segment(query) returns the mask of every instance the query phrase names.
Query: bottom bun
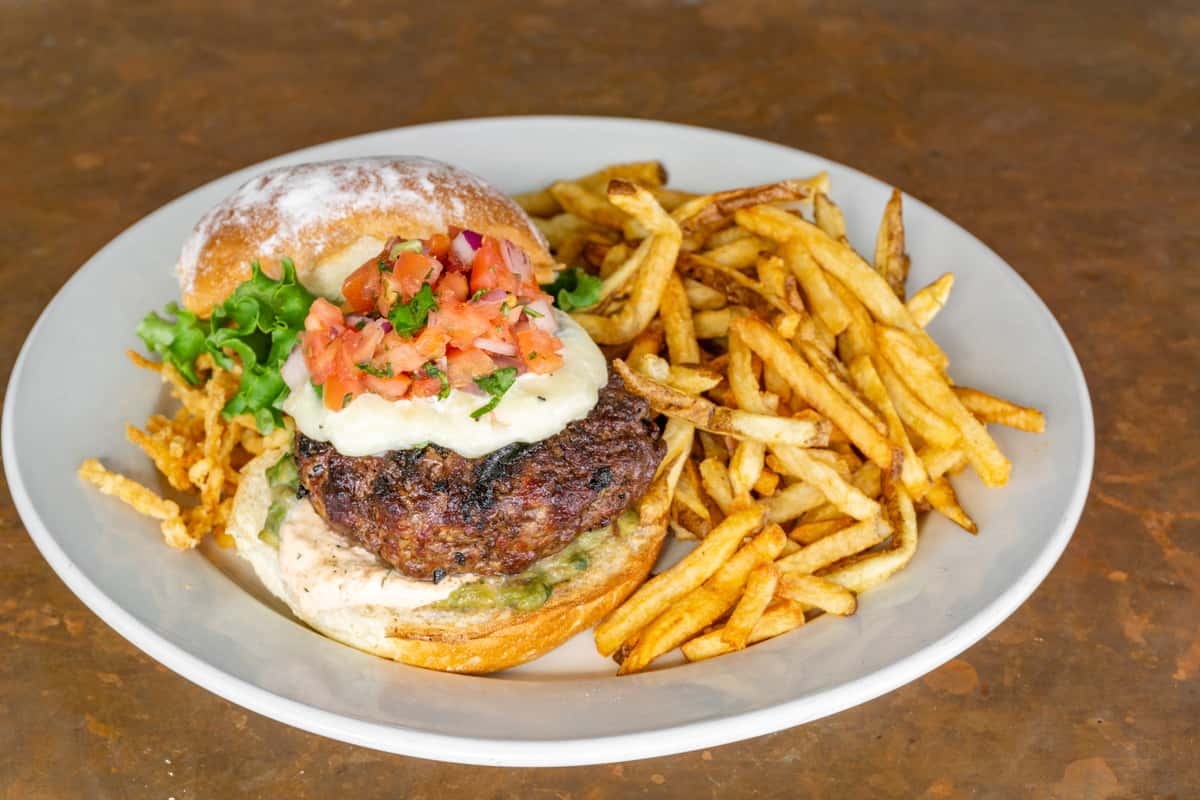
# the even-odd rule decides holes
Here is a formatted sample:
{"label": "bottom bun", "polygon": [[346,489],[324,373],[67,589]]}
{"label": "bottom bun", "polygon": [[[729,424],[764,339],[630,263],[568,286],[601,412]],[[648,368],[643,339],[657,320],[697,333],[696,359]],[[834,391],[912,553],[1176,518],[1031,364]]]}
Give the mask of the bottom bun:
{"label": "bottom bun", "polygon": [[[506,608],[467,612],[429,609],[398,609],[367,605],[306,612],[289,597],[279,566],[279,551],[259,539],[272,498],[265,471],[285,453],[275,449],[258,456],[244,468],[228,526],[241,556],[249,561],[265,587],[285,603],[297,618],[328,637],[374,655],[430,669],[476,674],[498,671],[533,660],[555,648],[580,631],[588,629],[615,608],[643,582],[656,561],[666,532],[666,502],[643,502],[638,526],[614,536],[599,548],[585,572],[554,587],[546,603],[538,610],[520,613]],[[647,499],[663,493],[662,477],[649,488]]]}

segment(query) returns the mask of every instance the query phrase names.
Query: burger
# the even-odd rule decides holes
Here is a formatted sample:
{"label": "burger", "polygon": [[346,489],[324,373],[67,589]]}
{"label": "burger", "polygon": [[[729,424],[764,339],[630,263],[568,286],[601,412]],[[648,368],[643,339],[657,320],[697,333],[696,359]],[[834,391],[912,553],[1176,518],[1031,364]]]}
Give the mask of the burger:
{"label": "burger", "polygon": [[[187,314],[228,316],[231,332],[249,323],[272,333],[271,356],[279,366],[260,375],[265,394],[257,412],[295,429],[290,443],[258,454],[242,471],[228,530],[266,588],[286,603],[296,617],[322,634],[369,653],[432,669],[477,673],[500,670],[538,657],[605,616],[646,578],[666,534],[663,520],[639,510],[665,452],[647,402],[627,392],[600,350],[540,286],[556,268],[544,239],[519,207],[503,193],[465,170],[421,158],[389,156],[282,167],[254,178],[202,218],[185,244],[177,268]],[[247,323],[238,316],[246,298],[289,288],[293,331],[284,318]]]}

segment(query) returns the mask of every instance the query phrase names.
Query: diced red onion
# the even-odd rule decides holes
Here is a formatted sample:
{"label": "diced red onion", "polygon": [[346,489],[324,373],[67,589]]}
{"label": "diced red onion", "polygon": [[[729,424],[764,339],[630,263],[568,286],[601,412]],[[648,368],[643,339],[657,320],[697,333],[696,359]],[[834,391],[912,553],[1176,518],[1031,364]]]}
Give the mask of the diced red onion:
{"label": "diced red onion", "polygon": [[511,343],[499,340],[480,337],[474,341],[474,346],[489,353],[505,356],[513,356],[517,355],[517,349],[515,345]]}
{"label": "diced red onion", "polygon": [[502,247],[502,254],[507,267],[523,283],[529,280],[533,274],[533,266],[525,252],[515,244],[507,240],[503,240]]}
{"label": "diced red onion", "polygon": [[534,313],[525,315],[530,319],[531,326],[552,334],[559,329],[550,303],[544,299],[539,299],[527,304],[527,308]]}
{"label": "diced red onion", "polygon": [[380,325],[381,329],[386,333],[393,331],[393,326],[391,322],[387,320],[381,320]]}
{"label": "diced red onion", "polygon": [[466,229],[465,229],[459,233],[464,237],[472,249],[473,250],[478,250],[482,244],[482,234]]}
{"label": "diced red onion", "polygon": [[515,305],[512,309],[507,312],[506,317],[508,324],[515,326],[521,319],[523,315],[523,307],[519,305]]}
{"label": "diced red onion", "polygon": [[479,302],[488,303],[500,303],[507,299],[507,292],[500,289],[495,289],[479,297]]}
{"label": "diced red onion", "polygon": [[524,374],[528,370],[522,359],[514,357],[496,356],[492,359],[497,369],[512,367],[517,369],[518,375]]}
{"label": "diced red onion", "polygon": [[280,370],[281,377],[291,390],[295,391],[304,385],[309,380],[309,373],[306,365],[301,346],[297,344],[292,350]]}
{"label": "diced red onion", "polygon": [[[452,261],[463,267],[468,267],[472,264],[476,252],[481,242],[481,237],[473,232],[464,230],[454,237],[450,246],[450,254]],[[472,245],[472,236],[475,240]]]}
{"label": "diced red onion", "polygon": [[345,318],[348,324],[352,326],[357,328],[359,322],[364,320],[367,318],[360,314],[355,314],[347,314]]}

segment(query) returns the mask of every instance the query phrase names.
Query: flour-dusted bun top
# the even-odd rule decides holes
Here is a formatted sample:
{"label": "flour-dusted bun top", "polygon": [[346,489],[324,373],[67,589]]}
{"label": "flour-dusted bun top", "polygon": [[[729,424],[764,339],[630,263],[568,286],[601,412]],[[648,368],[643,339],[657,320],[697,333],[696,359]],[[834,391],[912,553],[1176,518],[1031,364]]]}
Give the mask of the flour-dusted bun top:
{"label": "flour-dusted bun top", "polygon": [[469,172],[438,161],[418,157],[399,156],[338,160],[277,168],[250,180],[201,219],[185,242],[176,268],[185,308],[205,315],[251,275],[251,262],[257,260],[267,274],[278,276],[282,257],[294,260],[301,282],[321,295],[335,293],[343,275],[377,253],[390,237],[427,238],[454,226],[508,239],[523,249],[537,268],[554,264],[544,239],[522,210],[503,192]]}

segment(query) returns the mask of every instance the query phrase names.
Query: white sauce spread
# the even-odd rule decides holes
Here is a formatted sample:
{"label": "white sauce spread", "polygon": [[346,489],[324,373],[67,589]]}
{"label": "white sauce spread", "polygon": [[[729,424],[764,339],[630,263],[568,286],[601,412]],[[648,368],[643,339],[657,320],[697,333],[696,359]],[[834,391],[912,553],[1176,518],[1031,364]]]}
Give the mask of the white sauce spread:
{"label": "white sauce spread", "polygon": [[560,369],[546,376],[529,373],[519,376],[492,412],[473,420],[469,414],[487,402],[487,396],[454,389],[446,399],[418,398],[392,402],[371,393],[360,395],[338,413],[328,410],[309,383],[287,398],[282,409],[294,418],[298,430],[311,439],[329,442],[344,456],[365,456],[427,443],[441,445],[469,458],[480,457],[512,443],[541,441],[560,432],[571,422],[586,417],[598,400],[599,390],[607,383],[607,365],[602,353],[585,331],[565,314],[555,310],[564,363]]}
{"label": "white sauce spread", "polygon": [[317,514],[307,499],[295,503],[279,530],[279,557],[282,583],[293,604],[302,614],[311,615],[323,611],[349,607],[380,606],[392,609],[412,609],[444,599],[462,583],[478,579],[472,574],[448,577],[437,583],[408,578],[387,565],[366,549],[354,545],[335,531]]}

